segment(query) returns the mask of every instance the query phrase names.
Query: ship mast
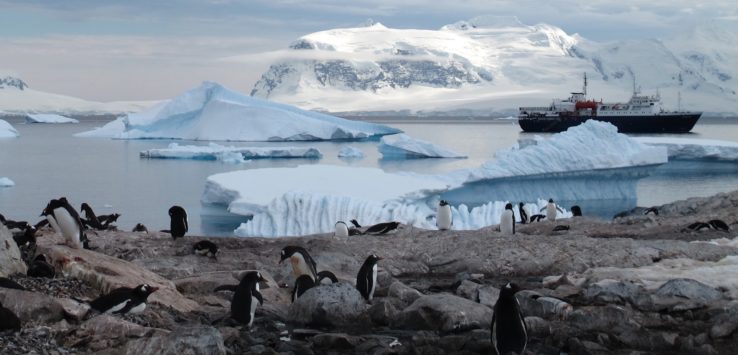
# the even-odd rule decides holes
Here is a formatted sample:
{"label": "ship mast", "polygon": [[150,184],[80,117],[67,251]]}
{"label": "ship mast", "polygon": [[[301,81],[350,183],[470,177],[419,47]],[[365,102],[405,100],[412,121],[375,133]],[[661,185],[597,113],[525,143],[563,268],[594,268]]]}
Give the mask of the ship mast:
{"label": "ship mast", "polygon": [[587,79],[586,72],[584,72],[584,78],[583,93],[586,100],[587,92]]}
{"label": "ship mast", "polygon": [[683,79],[681,73],[681,71],[678,76],[679,85],[678,94],[678,104],[677,108],[678,112],[681,112],[681,88],[683,84]]}

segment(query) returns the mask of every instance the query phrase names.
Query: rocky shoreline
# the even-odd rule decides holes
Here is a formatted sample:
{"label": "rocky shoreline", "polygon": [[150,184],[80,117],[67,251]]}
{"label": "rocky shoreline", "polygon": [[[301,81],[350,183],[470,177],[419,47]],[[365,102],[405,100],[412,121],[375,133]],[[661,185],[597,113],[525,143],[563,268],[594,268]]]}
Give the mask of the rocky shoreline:
{"label": "rocky shoreline", "polygon": [[[65,354],[69,353],[138,354],[342,353],[399,354],[493,353],[489,335],[492,308],[502,285],[512,280],[524,288],[518,295],[529,330],[528,354],[603,354],[608,353],[732,354],[738,346],[738,282],[730,272],[737,249],[738,191],[705,198],[696,198],[659,207],[659,216],[645,216],[640,209],[610,221],[584,217],[518,226],[515,236],[503,236],[492,227],[474,231],[436,231],[405,227],[387,236],[353,236],[340,241],[331,235],[276,238],[217,238],[190,236],[174,241],[164,233],[87,232],[95,251],[75,250],[59,244],[63,241],[50,230],[39,232],[37,252],[45,253],[58,271],[55,279],[32,278],[15,274],[8,275],[30,291],[0,288],[0,302],[19,316],[24,324],[21,332],[0,334],[0,354]],[[294,278],[290,265],[278,264],[280,250],[289,244],[305,247],[317,261],[318,270],[331,270],[342,282],[309,290],[292,305],[290,299]],[[249,329],[228,318],[231,292],[213,292],[217,286],[238,283],[237,278],[245,270],[259,270],[267,280],[261,288],[265,303],[257,309],[254,325]],[[145,282],[161,289],[150,296],[147,309],[139,315],[88,315],[85,302],[118,286],[134,286]],[[378,286],[373,302],[367,304],[353,287],[361,263],[371,252],[380,256]],[[689,223],[719,218],[729,224],[731,231],[682,232]],[[220,249],[217,260],[192,254],[192,244],[202,239],[216,242]],[[5,228],[0,226],[0,240],[4,238],[8,256],[13,242]],[[556,223],[570,225],[569,231],[551,232]],[[0,260],[0,277],[8,268]],[[698,243],[722,238],[720,242]]]}

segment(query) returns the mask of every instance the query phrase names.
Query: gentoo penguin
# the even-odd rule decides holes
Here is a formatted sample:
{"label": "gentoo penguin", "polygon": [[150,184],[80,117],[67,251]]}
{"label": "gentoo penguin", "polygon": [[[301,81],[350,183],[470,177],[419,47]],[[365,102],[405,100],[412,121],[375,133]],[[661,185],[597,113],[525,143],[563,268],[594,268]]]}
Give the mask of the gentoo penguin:
{"label": "gentoo penguin", "polygon": [[21,230],[25,229],[28,225],[28,221],[19,221],[9,220],[5,218],[1,213],[0,216],[0,222],[4,225],[12,232],[14,229]]}
{"label": "gentoo penguin", "polygon": [[121,214],[117,213],[113,213],[111,214],[98,216],[98,220],[102,225],[105,229],[108,229],[113,222],[114,224],[121,215]]}
{"label": "gentoo penguin", "polygon": [[33,225],[29,225],[24,228],[23,234],[13,235],[13,238],[17,245],[20,247],[26,246],[30,244],[36,244],[36,239],[35,235],[37,230]]}
{"label": "gentoo penguin", "polygon": [[528,223],[528,215],[527,211],[523,202],[520,202],[518,206],[519,213],[521,222],[521,224],[525,224]]}
{"label": "gentoo penguin", "polygon": [[0,277],[0,288],[16,289],[21,290],[25,290],[25,288],[16,282],[11,279],[4,277]]}
{"label": "gentoo penguin", "polygon": [[187,214],[184,208],[175,205],[170,208],[168,212],[170,219],[170,232],[174,240],[175,239],[183,237],[188,230],[188,225]]}
{"label": "gentoo penguin", "polygon": [[730,230],[729,226],[723,221],[718,219],[714,219],[707,222],[711,227],[712,229],[722,231],[726,231],[726,232]]}
{"label": "gentoo penguin", "polygon": [[375,224],[362,233],[364,234],[379,235],[385,234],[393,230],[397,229],[400,224],[399,222],[387,222],[383,223]]}
{"label": "gentoo penguin", "polygon": [[214,242],[203,240],[198,242],[193,245],[193,250],[195,254],[200,255],[207,256],[212,258],[216,258],[219,251],[218,247]]}
{"label": "gentoo penguin", "polygon": [[87,238],[83,231],[83,226],[79,216],[75,209],[69,203],[65,197],[58,199],[52,199],[43,211],[41,215],[46,217],[50,224],[57,232],[62,234],[66,240],[69,246],[78,249],[83,248],[87,248]]}
{"label": "gentoo penguin", "polygon": [[53,266],[47,262],[46,258],[43,254],[39,254],[33,261],[29,266],[27,272],[27,276],[34,277],[54,278],[55,274],[55,270]]}
{"label": "gentoo penguin", "polygon": [[552,231],[554,232],[561,231],[569,230],[570,229],[569,225],[558,225],[554,227]]}
{"label": "gentoo penguin", "polygon": [[557,210],[563,213],[563,209],[562,211],[554,202],[553,199],[550,198],[547,205],[539,210],[541,211],[546,210],[546,219],[549,221],[555,221],[557,216]]}
{"label": "gentoo penguin", "polygon": [[335,223],[335,229],[334,236],[335,236],[339,238],[344,238],[349,236],[349,229],[345,222],[341,221],[339,221]]}
{"label": "gentoo penguin", "polygon": [[240,322],[250,327],[253,324],[255,312],[258,304],[263,304],[263,298],[259,291],[259,281],[266,281],[259,272],[252,271],[245,274],[236,288],[231,303],[231,317]]}
{"label": "gentoo penguin", "polygon": [[501,234],[515,234],[515,218],[513,210],[513,206],[511,203],[507,203],[504,210],[501,215],[500,220],[499,226]]}
{"label": "gentoo penguin", "polygon": [[659,214],[659,211],[657,207],[651,207],[647,209],[646,209],[644,213],[644,215],[652,214],[656,216],[660,215]]}
{"label": "gentoo penguin", "polygon": [[577,205],[573,205],[570,209],[573,215],[573,217],[581,217],[582,215],[581,207]]}
{"label": "gentoo penguin", "polygon": [[535,214],[530,217],[530,222],[537,222],[542,220],[546,217],[544,215],[540,214]]}
{"label": "gentoo penguin", "polygon": [[21,323],[19,318],[10,310],[6,308],[0,303],[0,332],[10,330],[14,331],[19,331],[21,328]]}
{"label": "gentoo penguin", "polygon": [[148,230],[146,226],[141,223],[137,223],[132,230],[132,232],[143,232],[148,233]]}
{"label": "gentoo penguin", "polygon": [[94,212],[90,205],[86,203],[82,203],[80,211],[84,212],[85,216],[83,223],[88,226],[95,229],[99,230],[103,230],[105,229],[100,222],[99,219]]}
{"label": "gentoo penguin", "polygon": [[321,284],[324,279],[327,279],[331,281],[331,283],[338,283],[338,280],[336,276],[332,272],[325,270],[324,270],[317,273],[317,279],[316,284]]}
{"label": "gentoo penguin", "polygon": [[317,280],[317,271],[315,262],[308,252],[304,248],[297,246],[287,246],[282,249],[279,263],[281,264],[285,259],[289,258],[293,269],[293,273],[296,278],[302,275],[309,275],[313,280]]}
{"label": "gentoo penguin", "polygon": [[700,231],[704,229],[708,229],[708,231],[711,227],[710,224],[698,221],[691,224],[682,230],[682,232],[696,231]]}
{"label": "gentoo penguin", "polygon": [[358,222],[356,219],[351,219],[350,221],[356,229],[357,228],[362,228],[362,227]]}
{"label": "gentoo penguin", "polygon": [[377,281],[377,274],[378,270],[377,263],[381,258],[373,254],[365,260],[358,273],[357,276],[356,286],[358,290],[367,301],[372,301]]}
{"label": "gentoo penguin", "polygon": [[315,283],[311,277],[307,275],[302,275],[295,280],[295,285],[292,292],[292,303],[294,303],[296,299],[300,297],[305,291],[315,286]]}
{"label": "gentoo penguin", "polygon": [[446,230],[450,229],[453,223],[452,220],[453,217],[451,207],[446,200],[441,200],[437,208],[436,225],[439,230]]}
{"label": "gentoo penguin", "polygon": [[491,340],[496,353],[501,355],[510,353],[523,354],[527,344],[527,327],[520,309],[520,305],[514,294],[519,291],[519,287],[513,283],[509,283],[500,290],[499,297],[494,307],[494,311],[491,326]]}
{"label": "gentoo penguin", "polygon": [[124,287],[118,288],[90,302],[90,306],[101,313],[110,314],[140,313],[144,311],[146,306],[146,301],[149,295],[159,288],[143,284],[134,288]]}

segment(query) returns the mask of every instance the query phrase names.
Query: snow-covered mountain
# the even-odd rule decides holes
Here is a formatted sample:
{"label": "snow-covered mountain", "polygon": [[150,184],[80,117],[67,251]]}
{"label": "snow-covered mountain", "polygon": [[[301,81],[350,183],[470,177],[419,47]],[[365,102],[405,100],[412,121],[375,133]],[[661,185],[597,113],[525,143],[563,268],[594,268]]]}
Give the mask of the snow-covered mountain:
{"label": "snow-covered mountain", "polygon": [[139,111],[151,105],[154,101],[138,102],[130,101],[108,102],[104,103],[85,100],[73,97],[34,90],[20,78],[10,75],[0,76],[0,114],[7,115],[24,115],[28,113],[53,113],[73,115],[115,114]]}
{"label": "snow-covered mountain", "polygon": [[563,97],[582,88],[582,72],[588,73],[590,97],[612,101],[628,100],[632,91],[634,78],[644,93],[660,94],[667,107],[677,108],[679,91],[682,97],[682,107],[714,113],[738,113],[738,52],[738,36],[716,24],[699,27],[666,40],[626,40],[601,43],[566,33],[558,27],[542,24],[531,26],[522,24],[514,17],[487,16],[443,26],[440,30],[392,29],[375,22],[363,27],[335,29],[308,34],[293,43],[286,58],[273,64],[254,86],[251,95],[308,108],[336,112],[377,111],[422,114],[432,112],[461,112],[481,114],[511,114],[521,105],[547,104],[553,97]]}

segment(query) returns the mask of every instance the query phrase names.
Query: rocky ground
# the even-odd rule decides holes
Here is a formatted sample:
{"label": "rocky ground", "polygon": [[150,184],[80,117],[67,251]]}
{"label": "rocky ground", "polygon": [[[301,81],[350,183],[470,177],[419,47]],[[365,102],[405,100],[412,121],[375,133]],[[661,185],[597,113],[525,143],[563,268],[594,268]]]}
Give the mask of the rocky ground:
{"label": "rocky ground", "polygon": [[[68,249],[52,231],[40,231],[37,250],[49,256],[58,272],[56,279],[36,279],[16,274],[9,276],[30,291],[0,289],[0,302],[20,316],[24,326],[20,332],[0,334],[0,354],[131,353],[211,354],[332,353],[411,354],[492,353],[489,331],[493,305],[503,284],[513,280],[525,289],[518,294],[530,335],[527,353],[554,354],[654,353],[671,354],[732,354],[738,347],[738,281],[730,268],[738,262],[738,243],[731,242],[738,227],[738,191],[661,206],[659,216],[644,216],[641,209],[611,221],[584,217],[518,226],[515,236],[503,236],[493,228],[471,231],[434,231],[405,227],[387,236],[353,236],[341,241],[328,234],[294,238],[215,238],[188,236],[175,242],[164,233],[88,232],[94,251]],[[343,283],[308,290],[294,305],[289,302],[293,280],[290,264],[278,264],[280,250],[287,245],[304,246],[317,261],[318,271],[331,270]],[[249,329],[228,318],[231,291],[212,292],[217,286],[238,283],[237,278],[244,270],[260,270],[268,280],[261,286],[265,304],[257,310],[255,324]],[[151,296],[146,311],[138,315],[112,316],[90,314],[84,301],[118,286],[133,286],[146,283],[162,288]],[[367,304],[352,286],[362,261],[372,252],[382,257],[375,301]],[[681,232],[690,222],[720,219],[730,224],[731,231]],[[216,242],[221,250],[217,260],[192,254],[191,245],[204,238]],[[568,231],[551,232],[557,223],[571,226]],[[727,238],[715,244],[694,242]]]}

